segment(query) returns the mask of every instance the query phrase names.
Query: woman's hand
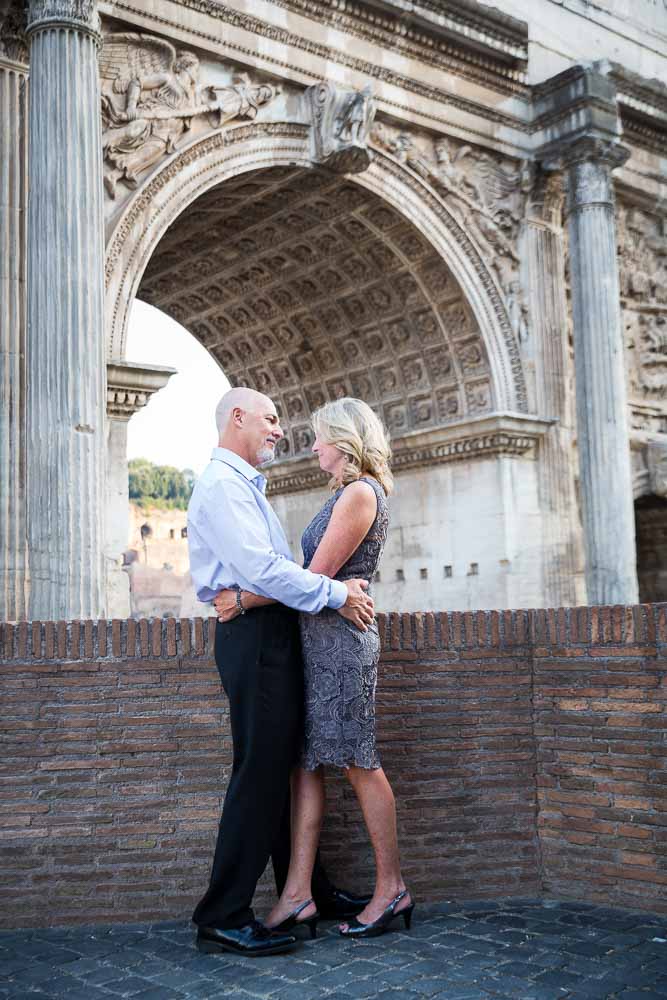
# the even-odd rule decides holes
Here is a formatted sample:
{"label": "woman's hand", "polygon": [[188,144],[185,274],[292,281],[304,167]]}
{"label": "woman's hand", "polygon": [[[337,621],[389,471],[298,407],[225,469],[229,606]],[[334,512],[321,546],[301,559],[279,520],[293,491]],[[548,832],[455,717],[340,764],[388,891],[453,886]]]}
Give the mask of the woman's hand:
{"label": "woman's hand", "polygon": [[230,621],[240,614],[237,604],[236,598],[237,592],[235,589],[224,589],[219,591],[213,600],[213,604],[215,608],[219,621],[223,623]]}

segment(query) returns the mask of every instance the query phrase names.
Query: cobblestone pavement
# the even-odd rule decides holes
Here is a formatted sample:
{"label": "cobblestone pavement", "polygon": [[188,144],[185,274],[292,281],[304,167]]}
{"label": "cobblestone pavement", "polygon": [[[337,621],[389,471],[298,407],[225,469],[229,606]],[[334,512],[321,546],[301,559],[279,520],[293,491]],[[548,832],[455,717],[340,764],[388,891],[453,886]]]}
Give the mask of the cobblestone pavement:
{"label": "cobblestone pavement", "polygon": [[364,1000],[378,997],[441,1000],[487,1000],[494,997],[521,1000],[582,1000],[667,998],[667,919],[584,904],[515,901],[454,903],[417,907],[411,933],[401,929],[369,942],[342,941],[331,923],[321,925],[318,940],[305,942],[292,954],[256,959],[201,955],[195,950],[193,926],[185,922],[0,932],[0,997],[27,1000],[33,997],[78,1000],[131,997],[135,1000],[214,1000],[219,997],[237,997],[241,1000]]}

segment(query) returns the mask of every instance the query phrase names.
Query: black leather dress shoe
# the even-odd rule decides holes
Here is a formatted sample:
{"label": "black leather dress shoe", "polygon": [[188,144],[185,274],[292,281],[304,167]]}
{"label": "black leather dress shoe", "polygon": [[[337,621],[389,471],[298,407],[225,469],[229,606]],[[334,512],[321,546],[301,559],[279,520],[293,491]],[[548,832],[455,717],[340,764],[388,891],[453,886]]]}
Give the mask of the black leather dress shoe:
{"label": "black leather dress shoe", "polygon": [[233,952],[248,956],[273,955],[293,949],[298,939],[292,934],[275,934],[258,921],[252,921],[240,928],[222,929],[210,926],[199,927],[197,938],[197,947],[200,952],[211,954],[221,952]]}
{"label": "black leather dress shoe", "polygon": [[354,917],[364,909],[371,899],[371,895],[363,896],[358,896],[346,890],[333,887],[325,894],[319,895],[314,897],[317,908],[322,919],[342,920],[348,918]]}

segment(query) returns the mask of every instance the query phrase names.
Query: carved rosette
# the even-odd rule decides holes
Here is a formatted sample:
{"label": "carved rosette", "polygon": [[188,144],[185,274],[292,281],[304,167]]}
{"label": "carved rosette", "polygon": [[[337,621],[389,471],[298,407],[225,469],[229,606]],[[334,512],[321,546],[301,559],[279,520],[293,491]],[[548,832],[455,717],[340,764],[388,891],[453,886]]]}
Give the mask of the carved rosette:
{"label": "carved rosette", "polygon": [[98,42],[101,41],[101,29],[96,0],[28,0],[27,7],[27,32],[32,33],[38,30],[59,27],[69,27],[92,34]]}
{"label": "carved rosette", "polygon": [[306,98],[311,115],[312,129],[313,161],[337,173],[357,173],[367,169],[372,155],[367,144],[375,113],[375,105],[368,87],[360,91],[340,88],[326,81],[307,89]]}

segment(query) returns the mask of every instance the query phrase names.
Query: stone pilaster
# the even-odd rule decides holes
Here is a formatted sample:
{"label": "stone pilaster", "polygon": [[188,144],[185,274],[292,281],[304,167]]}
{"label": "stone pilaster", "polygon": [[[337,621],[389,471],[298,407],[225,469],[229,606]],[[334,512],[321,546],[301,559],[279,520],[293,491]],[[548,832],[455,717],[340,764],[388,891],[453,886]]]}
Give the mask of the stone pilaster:
{"label": "stone pilaster", "polygon": [[25,206],[26,183],[25,166],[25,113],[27,69],[24,65],[4,56],[3,50],[17,57],[24,54],[15,46],[10,50],[3,36],[0,40],[0,620],[9,621],[24,618],[26,613],[26,593],[25,400]]}
{"label": "stone pilaster", "polygon": [[553,422],[539,443],[539,484],[543,539],[543,602],[550,608],[584,603],[582,561],[579,554],[581,530],[576,515],[575,483],[572,468],[573,444],[572,401],[568,384],[568,329],[562,222],[561,175],[540,176],[531,199],[521,234],[522,286],[526,288],[529,314],[529,335],[523,349],[527,364],[534,368],[535,413]]}
{"label": "stone pilaster", "polygon": [[564,150],[563,161],[568,173],[568,217],[575,359],[577,434],[580,459],[580,483],[586,557],[587,600],[589,604],[635,603],[638,599],[632,483],[615,226],[612,170],[627,159],[627,152],[618,142],[583,136]]}
{"label": "stone pilaster", "polygon": [[97,62],[99,26],[95,0],[29,0],[27,32],[30,44],[28,249],[27,306],[27,428],[30,445],[28,468],[28,536],[30,559],[30,617],[43,619],[94,618],[105,614],[105,577],[103,559],[105,427],[105,354],[103,308],[103,218],[99,80]]}

